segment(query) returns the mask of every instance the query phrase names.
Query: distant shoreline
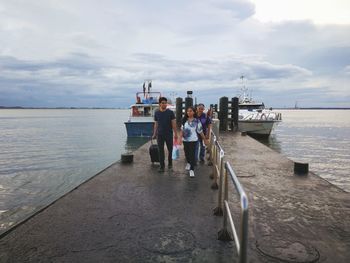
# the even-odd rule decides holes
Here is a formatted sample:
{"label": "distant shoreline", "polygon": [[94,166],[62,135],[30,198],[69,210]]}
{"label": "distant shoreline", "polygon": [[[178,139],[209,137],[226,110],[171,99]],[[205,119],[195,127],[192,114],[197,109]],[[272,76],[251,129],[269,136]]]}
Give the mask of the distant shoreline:
{"label": "distant shoreline", "polygon": [[0,109],[127,109],[129,108],[117,107],[112,108],[110,107],[28,107],[14,106],[12,107],[0,106]]}
{"label": "distant shoreline", "polygon": [[350,110],[350,108],[348,107],[308,107],[292,108],[279,108],[277,107],[272,109],[283,110]]}
{"label": "distant shoreline", "polygon": [[[13,106],[9,107],[5,106],[0,106],[0,109],[127,109],[129,108],[121,107],[73,107],[31,107]],[[350,110],[350,107],[303,107],[297,108],[287,107],[283,108],[279,107],[271,107],[275,110]]]}

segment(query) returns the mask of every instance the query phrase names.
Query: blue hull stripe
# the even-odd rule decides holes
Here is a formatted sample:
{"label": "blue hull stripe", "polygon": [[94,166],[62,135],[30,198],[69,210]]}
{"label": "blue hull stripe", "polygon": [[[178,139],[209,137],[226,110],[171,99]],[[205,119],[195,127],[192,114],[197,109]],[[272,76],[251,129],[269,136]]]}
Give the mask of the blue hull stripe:
{"label": "blue hull stripe", "polygon": [[151,137],[153,133],[153,130],[154,122],[125,122],[125,124],[127,131],[127,136],[130,137]]}

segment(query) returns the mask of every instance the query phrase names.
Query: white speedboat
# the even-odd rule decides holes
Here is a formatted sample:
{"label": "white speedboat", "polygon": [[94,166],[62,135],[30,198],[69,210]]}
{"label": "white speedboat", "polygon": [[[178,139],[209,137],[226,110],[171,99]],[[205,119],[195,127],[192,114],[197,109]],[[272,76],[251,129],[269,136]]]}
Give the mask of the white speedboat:
{"label": "white speedboat", "polygon": [[[282,121],[282,117],[281,113],[273,111],[270,107],[270,109],[266,109],[263,102],[256,102],[249,96],[247,90],[245,86],[243,86],[241,96],[239,96],[239,107],[238,130],[241,132],[245,132],[248,134],[255,136],[268,137],[274,129],[276,125]],[[242,83],[243,81],[243,75],[242,78]]]}

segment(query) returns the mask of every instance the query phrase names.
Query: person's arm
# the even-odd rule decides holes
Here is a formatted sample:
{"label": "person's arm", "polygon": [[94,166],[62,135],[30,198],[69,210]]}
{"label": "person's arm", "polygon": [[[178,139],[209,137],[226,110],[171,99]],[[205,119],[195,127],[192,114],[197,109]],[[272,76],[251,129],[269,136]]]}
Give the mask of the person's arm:
{"label": "person's arm", "polygon": [[177,131],[176,124],[176,119],[172,119],[171,123],[174,134],[174,137],[177,142],[178,139]]}
{"label": "person's arm", "polygon": [[202,131],[200,134],[200,135],[206,146],[209,142],[208,140]]}
{"label": "person's arm", "polygon": [[154,123],[153,134],[152,139],[155,139],[157,135],[158,125],[158,121],[155,121]]}
{"label": "person's arm", "polygon": [[208,123],[207,130],[206,134],[207,132],[206,136],[206,139],[209,139],[210,138],[210,134],[212,125],[211,122],[209,125]]}

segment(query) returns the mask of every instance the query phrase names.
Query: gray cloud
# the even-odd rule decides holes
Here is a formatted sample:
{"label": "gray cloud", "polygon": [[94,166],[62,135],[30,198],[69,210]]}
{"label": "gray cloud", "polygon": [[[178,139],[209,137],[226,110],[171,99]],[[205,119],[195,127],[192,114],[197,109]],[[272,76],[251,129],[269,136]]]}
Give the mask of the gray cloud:
{"label": "gray cloud", "polygon": [[256,96],[273,106],[294,105],[295,100],[305,99],[312,106],[327,105],[331,101],[340,106],[349,105],[349,84],[350,25],[316,25],[308,21],[291,21],[279,23],[261,23],[252,18],[256,9],[251,2],[243,0],[171,1],[126,1],[105,0],[102,4],[91,1],[5,1],[0,0],[0,105],[47,106],[126,106],[133,101],[135,92],[140,88],[144,79],[153,78],[155,87],[167,94],[175,92],[184,96],[186,89],[193,89],[203,102],[209,102],[214,96],[235,96],[240,87],[239,76],[245,75]]}

